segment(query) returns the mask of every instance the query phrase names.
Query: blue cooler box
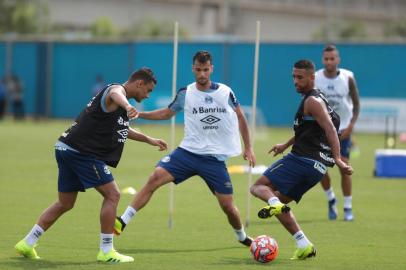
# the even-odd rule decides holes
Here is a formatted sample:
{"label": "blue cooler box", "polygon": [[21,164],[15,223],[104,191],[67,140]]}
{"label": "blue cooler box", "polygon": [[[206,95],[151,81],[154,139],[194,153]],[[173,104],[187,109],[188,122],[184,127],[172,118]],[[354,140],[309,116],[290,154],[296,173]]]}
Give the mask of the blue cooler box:
{"label": "blue cooler box", "polygon": [[406,179],[406,150],[394,149],[378,149],[375,153],[375,176],[380,177],[396,177],[400,178],[405,177]]}

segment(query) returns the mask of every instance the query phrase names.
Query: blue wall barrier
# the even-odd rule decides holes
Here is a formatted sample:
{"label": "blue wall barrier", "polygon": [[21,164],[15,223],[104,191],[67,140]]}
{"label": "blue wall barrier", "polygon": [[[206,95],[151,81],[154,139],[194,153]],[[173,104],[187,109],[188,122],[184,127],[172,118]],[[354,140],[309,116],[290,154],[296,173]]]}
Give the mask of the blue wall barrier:
{"label": "blue wall barrier", "polygon": [[[107,83],[125,81],[132,71],[143,66],[151,67],[156,75],[159,83],[150,98],[137,106],[143,110],[151,110],[167,106],[171,99],[173,48],[171,42],[144,42],[128,43],[70,43],[58,42],[52,43],[51,55],[47,54],[48,44],[39,42],[17,42],[12,44],[12,64],[11,71],[19,76],[24,84],[24,99],[28,114],[45,114],[50,107],[49,116],[60,118],[71,118],[76,116],[92,97],[92,87],[98,74],[102,75]],[[296,92],[292,80],[292,66],[295,61],[304,58],[313,60],[318,68],[322,68],[321,55],[323,44],[262,43],[260,49],[258,84],[258,108],[264,117],[264,123],[268,125],[284,126],[291,125],[300,97]],[[403,59],[406,59],[406,45],[398,44],[338,44],[342,60],[341,66],[354,71],[360,92],[361,97],[397,98],[406,98],[406,93],[402,78]],[[191,71],[192,57],[197,50],[208,50],[213,54],[214,72],[212,80],[228,84],[234,91],[242,105],[250,106],[252,102],[254,43],[210,43],[180,42],[178,51],[177,88],[183,87],[195,80]],[[6,62],[6,44],[0,42],[0,63]],[[51,81],[51,93],[46,93],[47,81]],[[0,68],[1,77],[6,71],[3,63]],[[176,121],[181,122],[184,116],[178,115]],[[48,73],[47,63],[51,63],[51,73]],[[51,57],[51,61],[46,57]]]}

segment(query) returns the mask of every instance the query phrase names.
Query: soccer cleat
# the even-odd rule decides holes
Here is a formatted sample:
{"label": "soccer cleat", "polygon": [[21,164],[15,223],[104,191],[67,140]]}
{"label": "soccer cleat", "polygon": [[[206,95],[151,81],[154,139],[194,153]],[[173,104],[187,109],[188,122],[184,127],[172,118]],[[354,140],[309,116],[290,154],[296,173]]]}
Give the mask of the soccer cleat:
{"label": "soccer cleat", "polygon": [[241,244],[246,246],[250,247],[253,241],[253,239],[251,237],[247,236],[246,237],[243,241],[239,241]]}
{"label": "soccer cleat", "polygon": [[113,230],[115,235],[117,235],[117,236],[121,234],[126,226],[126,224],[124,222],[121,218],[122,217],[116,217],[114,226]]}
{"label": "soccer cleat", "polygon": [[25,240],[24,239],[20,241],[15,245],[15,251],[16,249],[17,253],[27,258],[32,259],[40,259],[40,258],[37,254],[34,247],[36,246],[29,246]]}
{"label": "soccer cleat", "polygon": [[354,219],[353,213],[352,212],[352,208],[344,208],[344,221],[353,221]]}
{"label": "soccer cleat", "polygon": [[337,203],[335,198],[333,199],[328,201],[328,216],[329,220],[336,220],[337,218]]}
{"label": "soccer cleat", "polygon": [[264,219],[274,216],[272,215],[277,215],[283,213],[287,213],[290,211],[290,207],[287,205],[281,203],[277,203],[277,204],[272,206],[268,205],[263,207],[258,213],[258,217],[262,219]]}
{"label": "soccer cleat", "polygon": [[97,261],[101,262],[118,263],[133,262],[135,258],[118,253],[114,248],[107,253],[104,253],[101,249],[99,252],[97,256]]}
{"label": "soccer cleat", "polygon": [[307,247],[303,248],[299,248],[295,250],[293,257],[291,257],[291,260],[303,260],[311,257],[315,257],[316,255],[316,250],[313,244],[309,244]]}

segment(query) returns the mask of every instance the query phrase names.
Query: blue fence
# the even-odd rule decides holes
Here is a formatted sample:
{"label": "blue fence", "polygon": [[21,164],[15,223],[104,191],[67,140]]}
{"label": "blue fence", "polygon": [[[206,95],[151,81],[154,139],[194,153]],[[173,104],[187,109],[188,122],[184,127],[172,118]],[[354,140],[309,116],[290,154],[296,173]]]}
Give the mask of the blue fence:
{"label": "blue fence", "polygon": [[[171,101],[171,95],[173,50],[171,42],[99,43],[70,43],[56,42],[51,44],[40,42],[14,42],[11,47],[11,71],[19,76],[24,85],[24,100],[28,114],[48,114],[52,117],[67,118],[75,117],[90,99],[92,94],[91,90],[97,75],[101,74],[107,82],[124,82],[133,70],[146,65],[153,69],[158,79],[158,84],[150,99],[142,103],[142,109],[151,110],[165,106]],[[264,116],[265,124],[279,126],[290,125],[300,97],[296,92],[291,79],[292,65],[298,59],[305,58],[313,60],[318,68],[321,68],[321,52],[324,44],[305,44],[265,43],[260,46],[258,93],[258,108]],[[406,98],[406,93],[402,77],[403,60],[406,59],[406,45],[396,44],[339,44],[342,61],[341,66],[354,71],[360,91],[361,97]],[[192,58],[195,52],[202,49],[211,51],[214,61],[214,73],[211,80],[227,83],[233,89],[242,105],[250,106],[252,101],[254,43],[179,43],[178,60],[178,75],[177,84],[178,88],[186,85],[194,80],[191,70]],[[5,73],[6,53],[6,44],[0,42],[0,62],[5,64],[0,66],[0,76]],[[182,121],[182,117],[177,117],[178,121]]]}

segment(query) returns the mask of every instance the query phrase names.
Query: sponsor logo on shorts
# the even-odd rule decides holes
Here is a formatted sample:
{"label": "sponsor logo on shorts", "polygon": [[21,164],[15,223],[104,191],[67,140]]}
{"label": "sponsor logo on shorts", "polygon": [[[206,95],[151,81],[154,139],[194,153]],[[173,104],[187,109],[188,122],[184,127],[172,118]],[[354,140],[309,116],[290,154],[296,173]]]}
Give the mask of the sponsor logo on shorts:
{"label": "sponsor logo on shorts", "polygon": [[108,175],[112,173],[111,172],[107,166],[106,164],[104,167],[104,173]]}
{"label": "sponsor logo on shorts", "polygon": [[161,161],[165,163],[169,162],[170,161],[170,157],[168,156],[166,156],[162,158]]}
{"label": "sponsor logo on shorts", "polygon": [[315,162],[314,164],[314,168],[320,172],[320,173],[324,174],[328,171],[327,170],[326,166],[319,162]]}
{"label": "sponsor logo on shorts", "polygon": [[228,182],[225,182],[224,185],[226,188],[232,188],[232,184],[229,180]]}

